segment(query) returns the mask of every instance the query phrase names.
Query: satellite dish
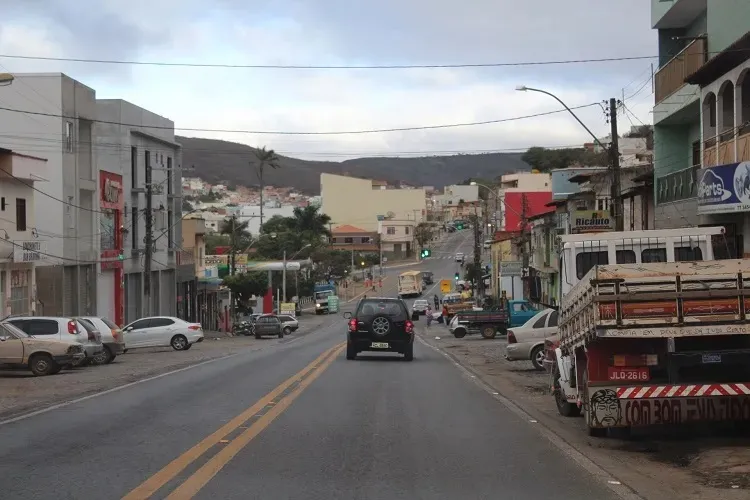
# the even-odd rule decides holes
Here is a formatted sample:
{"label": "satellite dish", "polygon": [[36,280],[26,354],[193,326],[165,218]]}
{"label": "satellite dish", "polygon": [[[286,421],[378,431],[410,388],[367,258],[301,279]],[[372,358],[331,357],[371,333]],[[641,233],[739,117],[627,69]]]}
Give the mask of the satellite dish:
{"label": "satellite dish", "polygon": [[391,219],[395,217],[395,213],[391,211],[387,212],[387,216],[390,220]]}

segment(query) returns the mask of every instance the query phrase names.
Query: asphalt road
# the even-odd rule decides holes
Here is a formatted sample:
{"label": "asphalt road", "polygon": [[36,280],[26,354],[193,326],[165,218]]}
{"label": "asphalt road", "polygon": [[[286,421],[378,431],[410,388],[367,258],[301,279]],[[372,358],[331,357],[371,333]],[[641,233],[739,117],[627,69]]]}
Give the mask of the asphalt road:
{"label": "asphalt road", "polygon": [[[419,342],[415,346],[415,361],[408,364],[395,355],[346,360],[340,346],[345,339],[345,319],[293,341],[215,361],[9,423],[0,424],[0,499],[39,499],[197,498],[206,499],[420,499],[507,498],[520,499],[615,498],[609,489],[555,447],[530,424],[465,377],[449,360]],[[456,265],[450,260],[432,259],[420,265],[433,271],[436,279],[452,277]],[[449,237],[444,246],[453,251],[462,244],[468,253],[468,241],[462,233]]]}

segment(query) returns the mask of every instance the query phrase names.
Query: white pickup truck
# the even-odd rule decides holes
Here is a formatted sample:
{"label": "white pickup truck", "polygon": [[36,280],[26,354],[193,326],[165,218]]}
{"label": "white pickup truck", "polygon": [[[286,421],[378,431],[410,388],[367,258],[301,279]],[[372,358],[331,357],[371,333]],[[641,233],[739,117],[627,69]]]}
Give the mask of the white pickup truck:
{"label": "white pickup truck", "polygon": [[583,411],[590,435],[605,436],[609,428],[628,428],[657,424],[678,424],[699,421],[750,421],[750,259],[714,260],[713,243],[723,244],[723,228],[685,228],[672,230],[622,232],[561,236],[560,255],[561,302],[559,324],[559,344],[553,353],[551,385],[559,413],[574,417]]}

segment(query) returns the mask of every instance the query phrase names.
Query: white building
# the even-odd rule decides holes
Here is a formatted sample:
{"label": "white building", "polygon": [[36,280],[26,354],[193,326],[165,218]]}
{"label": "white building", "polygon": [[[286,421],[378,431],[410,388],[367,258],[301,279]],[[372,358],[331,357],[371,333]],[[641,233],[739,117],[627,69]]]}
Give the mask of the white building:
{"label": "white building", "polygon": [[[100,303],[99,314],[114,316],[118,305],[117,290],[123,290],[126,323],[143,316],[156,315],[176,315],[177,255],[182,240],[181,229],[181,147],[174,139],[174,122],[123,100],[107,99],[96,101],[99,123],[95,130],[99,166],[104,177],[108,172],[119,176],[122,186],[121,246],[124,259],[122,284],[117,282],[117,272],[102,268],[98,278]],[[149,216],[152,222],[151,287],[147,290],[145,271],[146,223]],[[151,212],[147,208],[147,185],[152,189]],[[194,272],[188,272],[184,279],[194,279]]]}
{"label": "white building", "polygon": [[444,188],[443,194],[437,194],[432,197],[432,208],[434,211],[441,212],[445,206],[456,206],[462,202],[466,203],[471,202],[478,201],[479,197],[479,186],[475,185],[451,185]]}
{"label": "white building", "polygon": [[[260,232],[260,205],[242,205],[239,212],[239,219],[244,222],[248,222],[248,230],[253,235],[258,235]],[[275,216],[288,217],[292,217],[295,206],[291,205],[281,205],[280,203],[271,201],[264,204],[263,213],[263,221],[266,222]]]}
{"label": "white building", "polygon": [[2,315],[34,313],[36,309],[36,277],[35,268],[38,263],[46,259],[47,241],[39,236],[35,229],[34,197],[35,198],[34,184],[47,178],[47,160],[31,156],[15,153],[9,149],[0,148],[0,305]]}
{"label": "white building", "polygon": [[[97,198],[98,175],[92,143],[94,121],[97,117],[95,91],[61,73],[38,73],[34,74],[15,74],[13,84],[2,87],[1,98],[4,106],[21,112],[0,110],[0,135],[13,136],[12,152],[47,159],[45,179],[35,179],[34,188],[38,190],[33,198],[34,229],[39,241],[43,241],[47,258],[38,261],[36,270],[37,314],[95,314],[97,310],[97,279],[100,231],[97,218],[99,212]],[[42,113],[35,115],[23,112]]]}

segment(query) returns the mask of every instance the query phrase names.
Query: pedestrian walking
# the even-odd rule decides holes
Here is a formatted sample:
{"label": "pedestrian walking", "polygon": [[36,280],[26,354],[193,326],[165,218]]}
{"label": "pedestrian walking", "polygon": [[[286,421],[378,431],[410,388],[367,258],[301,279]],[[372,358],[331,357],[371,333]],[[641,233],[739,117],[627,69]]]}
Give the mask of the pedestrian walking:
{"label": "pedestrian walking", "polygon": [[432,322],[433,318],[433,313],[432,308],[428,305],[426,314],[427,318],[426,316],[427,327],[429,328]]}

